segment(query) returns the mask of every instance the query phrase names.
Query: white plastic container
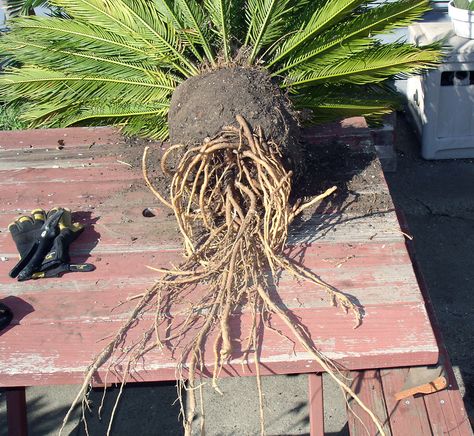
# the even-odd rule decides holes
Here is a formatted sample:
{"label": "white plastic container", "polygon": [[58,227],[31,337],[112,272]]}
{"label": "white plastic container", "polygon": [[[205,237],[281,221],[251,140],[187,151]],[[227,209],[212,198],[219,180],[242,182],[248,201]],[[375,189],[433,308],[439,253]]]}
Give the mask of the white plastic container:
{"label": "white plastic container", "polygon": [[429,44],[442,39],[451,49],[450,53],[436,69],[430,70],[422,75],[412,77],[407,80],[406,92],[409,110],[421,140],[422,150],[422,156],[427,159],[474,158],[474,40],[466,39],[453,34],[452,23],[448,22],[417,23],[409,27],[410,41],[422,45]]}
{"label": "white plastic container", "polygon": [[466,38],[470,39],[474,39],[474,11],[470,11],[465,9],[456,8],[451,0],[448,5],[448,14],[451,18],[456,35]]}

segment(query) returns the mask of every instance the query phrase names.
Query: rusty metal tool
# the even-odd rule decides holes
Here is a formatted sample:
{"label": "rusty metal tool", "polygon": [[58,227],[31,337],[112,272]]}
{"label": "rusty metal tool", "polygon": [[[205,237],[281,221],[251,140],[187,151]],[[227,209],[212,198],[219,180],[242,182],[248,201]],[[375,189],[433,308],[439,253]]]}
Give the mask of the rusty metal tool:
{"label": "rusty metal tool", "polygon": [[437,365],[429,366],[411,367],[408,372],[403,389],[394,395],[396,400],[398,401],[416,394],[430,394],[445,389],[448,385],[447,373],[445,369],[442,360]]}

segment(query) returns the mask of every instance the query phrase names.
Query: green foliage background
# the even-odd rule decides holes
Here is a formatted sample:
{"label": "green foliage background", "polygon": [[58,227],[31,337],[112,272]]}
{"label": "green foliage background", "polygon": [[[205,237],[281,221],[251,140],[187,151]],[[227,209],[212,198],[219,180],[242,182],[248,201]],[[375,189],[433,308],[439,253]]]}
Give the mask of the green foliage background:
{"label": "green foliage background", "polygon": [[63,17],[19,17],[11,20],[11,31],[0,39],[0,54],[11,62],[0,79],[0,91],[9,104],[27,100],[22,119],[32,127],[61,127],[82,124],[118,124],[128,133],[167,139],[167,116],[171,94],[180,82],[207,69],[235,65],[237,56],[240,64],[266,69],[292,100],[297,109],[311,109],[314,121],[323,121],[354,115],[379,116],[390,111],[397,99],[383,84],[387,79],[415,73],[439,60],[440,52],[434,45],[422,48],[403,43],[382,44],[376,37],[417,20],[430,7],[427,0],[401,0],[376,6],[360,0],[55,0],[51,3],[61,11]]}

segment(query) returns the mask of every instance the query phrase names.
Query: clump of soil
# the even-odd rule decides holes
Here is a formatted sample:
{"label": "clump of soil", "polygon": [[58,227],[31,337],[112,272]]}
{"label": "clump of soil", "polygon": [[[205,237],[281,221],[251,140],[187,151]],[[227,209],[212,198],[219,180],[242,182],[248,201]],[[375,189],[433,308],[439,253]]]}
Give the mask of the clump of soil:
{"label": "clump of soil", "polygon": [[294,171],[295,175],[302,174],[304,160],[303,147],[299,140],[300,129],[290,102],[283,94],[267,73],[260,70],[251,68],[234,67],[221,69],[190,78],[178,86],[172,96],[168,118],[170,139],[170,144],[201,144],[204,138],[216,136],[224,126],[232,125],[237,127],[236,116],[241,114],[250,125],[261,127],[266,137],[276,143],[282,151],[286,168]]}

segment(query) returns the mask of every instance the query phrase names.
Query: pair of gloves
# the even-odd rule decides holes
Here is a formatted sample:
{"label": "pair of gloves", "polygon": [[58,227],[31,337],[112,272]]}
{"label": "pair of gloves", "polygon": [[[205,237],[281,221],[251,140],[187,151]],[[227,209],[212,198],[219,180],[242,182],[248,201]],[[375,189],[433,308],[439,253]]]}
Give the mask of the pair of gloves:
{"label": "pair of gloves", "polygon": [[[66,208],[55,208],[46,213],[43,209],[32,210],[31,216],[21,216],[13,222],[8,227],[20,255],[20,259],[16,266],[9,273],[10,277],[16,278],[20,281],[42,278],[57,277],[68,271],[77,271],[86,272],[94,270],[94,266],[90,264],[70,264],[69,248],[71,243],[78,237],[83,230],[83,226],[79,223],[73,223],[71,211]],[[6,305],[0,302],[0,330],[8,325],[12,319],[12,313]]]}
{"label": "pair of gloves", "polygon": [[8,227],[20,255],[20,260],[10,273],[11,278],[17,277],[19,281],[33,279],[59,276],[64,272],[76,270],[91,270],[92,266],[88,264],[76,265],[70,265],[69,248],[70,244],[76,239],[83,230],[83,226],[79,223],[72,223],[71,211],[66,208],[55,208],[46,213],[43,209],[32,210],[31,216],[21,216]]}

